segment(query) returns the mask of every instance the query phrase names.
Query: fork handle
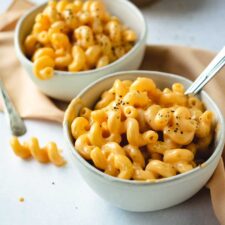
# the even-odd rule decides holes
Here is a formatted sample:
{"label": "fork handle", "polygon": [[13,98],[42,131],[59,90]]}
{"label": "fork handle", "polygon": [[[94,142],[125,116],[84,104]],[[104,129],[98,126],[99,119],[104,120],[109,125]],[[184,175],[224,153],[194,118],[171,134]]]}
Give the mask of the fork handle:
{"label": "fork handle", "polygon": [[0,81],[0,94],[2,97],[4,110],[9,122],[10,127],[12,134],[16,136],[20,136],[26,133],[26,128],[24,123],[10,100],[5,88],[1,80]]}
{"label": "fork handle", "polygon": [[212,78],[216,75],[218,71],[222,69],[222,68],[225,64],[225,45],[222,49],[210,63],[205,69],[198,77],[191,86],[187,89],[185,93],[186,95],[190,94],[194,95],[198,93]]}

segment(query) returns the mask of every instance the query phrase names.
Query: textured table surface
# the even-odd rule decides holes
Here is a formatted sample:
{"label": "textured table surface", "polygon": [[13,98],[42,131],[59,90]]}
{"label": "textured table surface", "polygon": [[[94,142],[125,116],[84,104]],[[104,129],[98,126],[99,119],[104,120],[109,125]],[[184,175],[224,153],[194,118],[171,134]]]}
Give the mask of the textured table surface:
{"label": "textured table surface", "polygon": [[[10,135],[4,116],[1,112],[0,114],[0,225],[47,225],[51,224],[58,225],[70,225],[74,224],[79,225],[115,225],[137,225],[147,224],[154,225],[159,225],[163,224],[172,225],[176,224],[181,225],[189,225],[193,224],[206,225],[216,225],[218,224],[212,210],[209,193],[207,189],[203,189],[191,199],[177,206],[161,211],[149,213],[134,213],[123,211],[112,206],[102,200],[87,186],[74,167],[66,150],[65,144],[62,137],[62,131],[61,126],[50,122],[32,121],[26,121],[29,133],[21,139],[26,139],[31,136],[38,136],[42,145],[50,140],[56,141],[61,148],[64,149],[63,153],[69,162],[65,168],[57,168],[52,165],[42,165],[32,160],[25,162],[14,156],[8,144]],[[224,18],[225,14],[225,0],[158,0],[155,4],[142,9],[147,19],[149,27],[148,43],[155,44],[181,44],[196,47],[205,48],[216,51],[220,49],[224,43],[225,31],[225,22]],[[0,5],[0,11],[3,11],[11,0],[3,0]],[[25,197],[24,203],[19,202],[19,197]],[[36,2],[43,2],[40,0],[36,0]]]}

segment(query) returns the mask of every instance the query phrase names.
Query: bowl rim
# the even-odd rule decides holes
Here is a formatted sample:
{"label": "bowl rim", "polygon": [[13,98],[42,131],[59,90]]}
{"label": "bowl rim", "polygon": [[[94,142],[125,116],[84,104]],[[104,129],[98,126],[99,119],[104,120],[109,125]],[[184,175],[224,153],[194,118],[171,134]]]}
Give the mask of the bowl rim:
{"label": "bowl rim", "polygon": [[[124,55],[120,58],[113,62],[103,67],[97,69],[93,69],[85,71],[77,72],[62,71],[58,70],[54,70],[54,76],[67,76],[71,77],[71,75],[82,76],[91,75],[97,73],[101,73],[102,71],[106,71],[117,65],[126,63],[130,58],[130,56],[136,53],[146,42],[148,31],[148,27],[146,19],[138,7],[134,5],[135,4],[130,1],[118,0],[114,0],[125,7],[129,7],[129,9],[133,11],[137,17],[141,20],[143,25],[143,29],[140,33],[139,37],[134,46]],[[33,62],[27,58],[22,50],[22,45],[20,45],[19,40],[19,36],[21,31],[21,27],[25,20],[33,13],[44,6],[48,3],[44,3],[33,7],[24,14],[19,20],[16,26],[14,38],[14,42],[17,54],[19,59],[30,66],[33,66]]]}
{"label": "bowl rim", "polygon": [[[64,120],[63,125],[63,129],[64,137],[73,156],[77,158],[83,166],[87,168],[90,172],[101,178],[110,181],[108,182],[113,182],[120,183],[126,185],[158,185],[164,183],[168,183],[176,181],[181,179],[190,177],[191,174],[195,174],[202,170],[207,168],[215,159],[218,154],[222,154],[223,147],[225,142],[225,139],[220,138],[217,145],[214,150],[212,155],[204,162],[204,166],[200,165],[193,169],[185,173],[174,176],[168,178],[164,178],[157,180],[150,181],[128,180],[123,179],[106,174],[95,167],[85,160],[78,152],[74,147],[70,139],[70,136],[68,122]],[[125,71],[113,73],[99,79],[89,85],[79,93],[76,97],[82,99],[82,95],[97,84],[103,81],[112,77],[118,77],[122,75],[129,75],[136,74],[140,73],[146,75],[153,74],[158,76],[179,79],[179,82],[185,81],[190,82],[194,82],[181,76],[169,73],[161,72],[157,71],[135,70],[131,71]],[[212,98],[204,91],[200,92],[207,98],[212,106],[218,113],[218,120],[221,121],[220,127],[221,131],[221,137],[225,137],[225,124],[223,116],[219,108]]]}

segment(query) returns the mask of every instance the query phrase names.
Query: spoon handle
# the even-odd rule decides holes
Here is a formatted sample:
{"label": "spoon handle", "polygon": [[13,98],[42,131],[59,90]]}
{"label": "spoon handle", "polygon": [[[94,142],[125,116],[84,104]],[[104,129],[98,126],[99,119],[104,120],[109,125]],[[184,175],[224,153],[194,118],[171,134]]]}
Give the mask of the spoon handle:
{"label": "spoon handle", "polygon": [[225,47],[222,48],[222,49],[210,63],[205,69],[198,77],[191,86],[187,89],[185,93],[186,95],[190,94],[194,95],[198,93],[217,73],[225,64]]}
{"label": "spoon handle", "polygon": [[10,128],[13,135],[18,136],[20,136],[26,133],[26,129],[25,125],[23,121],[19,115],[15,108],[11,102],[4,86],[1,80],[0,81],[0,94],[2,97],[4,109],[6,115],[9,121]]}

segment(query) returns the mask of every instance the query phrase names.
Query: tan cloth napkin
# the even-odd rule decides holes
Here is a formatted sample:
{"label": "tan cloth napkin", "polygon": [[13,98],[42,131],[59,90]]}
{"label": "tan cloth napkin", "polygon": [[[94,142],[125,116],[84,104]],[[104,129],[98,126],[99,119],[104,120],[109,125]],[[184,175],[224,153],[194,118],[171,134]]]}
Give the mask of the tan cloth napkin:
{"label": "tan cloth napkin", "polygon": [[[7,89],[12,100],[20,114],[24,118],[41,119],[50,120],[58,122],[62,122],[63,115],[63,111],[58,108],[50,99],[37,90],[16,58],[13,42],[13,30],[18,19],[22,15],[26,9],[30,8],[33,5],[24,0],[15,0],[7,12],[0,16],[0,77],[3,81]],[[215,53],[204,50],[178,46],[147,46],[146,53],[141,69],[163,71],[173,73],[184,76],[190,79],[194,80],[212,59]],[[212,202],[216,216],[221,224],[225,225],[225,174],[223,160],[221,160],[213,176],[207,186],[209,187],[211,194]],[[206,89],[219,106],[225,116],[224,94],[225,86],[225,71],[223,70],[216,78],[207,85]],[[2,105],[0,101],[0,110],[2,110]]]}

